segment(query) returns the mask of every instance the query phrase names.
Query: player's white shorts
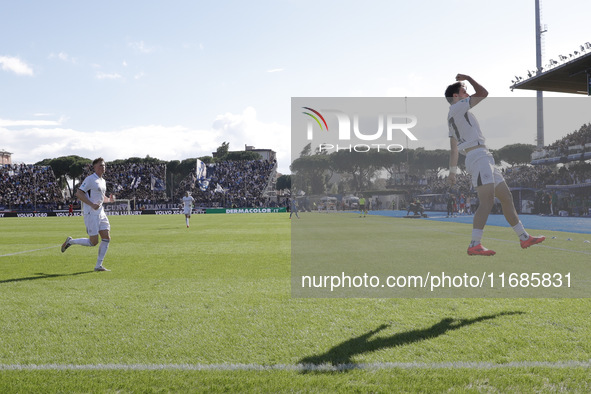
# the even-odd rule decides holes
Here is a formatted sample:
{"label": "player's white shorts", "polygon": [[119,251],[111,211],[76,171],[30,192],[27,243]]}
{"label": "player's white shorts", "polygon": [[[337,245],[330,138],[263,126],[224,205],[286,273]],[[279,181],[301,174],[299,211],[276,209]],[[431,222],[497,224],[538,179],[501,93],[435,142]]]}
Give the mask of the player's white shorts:
{"label": "player's white shorts", "polygon": [[99,231],[106,230],[110,230],[110,224],[107,216],[104,211],[99,214],[92,213],[90,214],[84,215],[84,220],[88,236],[98,235]]}
{"label": "player's white shorts", "polygon": [[475,188],[482,185],[494,183],[495,187],[504,181],[502,174],[498,168],[495,165],[494,159],[491,153],[485,148],[471,150],[467,153],[465,162],[467,171],[472,175],[472,183]]}
{"label": "player's white shorts", "polygon": [[190,215],[192,211],[192,208],[190,207],[187,208],[186,206],[184,209],[184,214],[186,215]]}

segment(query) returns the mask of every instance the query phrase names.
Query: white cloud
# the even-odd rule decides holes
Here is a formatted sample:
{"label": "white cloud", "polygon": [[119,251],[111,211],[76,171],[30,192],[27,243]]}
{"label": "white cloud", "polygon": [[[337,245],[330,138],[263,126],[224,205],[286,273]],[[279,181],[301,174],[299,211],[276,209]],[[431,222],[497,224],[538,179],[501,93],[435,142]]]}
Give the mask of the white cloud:
{"label": "white cloud", "polygon": [[267,123],[258,119],[256,110],[252,107],[248,107],[240,114],[227,113],[217,117],[213,124],[214,131],[218,133],[218,142],[229,141],[231,150],[243,150],[245,145],[254,146],[260,149],[274,149],[277,153],[277,157],[280,167],[280,172],[287,172],[290,162],[290,148],[291,144],[290,135],[290,126],[276,123]]}
{"label": "white cloud", "polygon": [[133,157],[144,157],[148,155],[165,160],[180,159],[208,154],[217,147],[216,143],[210,133],[191,130],[181,126],[171,126],[148,125],[119,130],[105,131],[83,131],[58,127],[49,128],[33,127],[21,130],[17,133],[4,127],[0,127],[0,138],[7,150],[13,152],[13,161],[20,162],[32,163],[48,158],[52,158],[67,155],[78,155],[83,157],[92,158],[102,156],[107,160],[112,160]]}
{"label": "white cloud", "polygon": [[[17,120],[1,119],[0,117],[0,127],[34,127],[53,126],[57,126],[61,124],[60,121],[40,120]],[[44,114],[34,115],[37,116],[46,116]]]}
{"label": "white cloud", "polygon": [[121,79],[122,77],[120,74],[116,73],[111,73],[97,72],[96,77],[98,79],[110,79],[112,80],[117,79]]}
{"label": "white cloud", "polygon": [[2,70],[16,73],[18,75],[22,75],[33,76],[33,69],[17,57],[0,56],[0,63]]}
{"label": "white cloud", "polygon": [[189,50],[195,48],[195,47],[202,51],[205,49],[204,44],[202,43],[195,44],[186,42],[181,45],[181,47],[184,49]]}
{"label": "white cloud", "polygon": [[130,47],[136,51],[137,51],[144,54],[148,54],[154,52],[156,48],[151,46],[146,45],[146,44],[142,39],[141,41],[133,42],[129,42],[128,45]]}
{"label": "white cloud", "polygon": [[285,70],[282,68],[277,68],[273,69],[270,69],[265,72],[269,73],[283,72]]}
{"label": "white cloud", "polygon": [[56,58],[62,61],[67,62],[74,64],[78,63],[77,62],[77,59],[72,57],[66,53],[64,52],[59,52],[58,54],[52,53],[49,55],[49,59],[54,59]]}
{"label": "white cloud", "polygon": [[[245,145],[271,149],[277,152],[281,172],[288,172],[290,156],[290,143],[289,126],[263,122],[257,119],[255,108],[249,107],[239,114],[226,113],[217,117],[214,122],[212,128],[200,130],[179,125],[175,126],[151,125],[139,126],[118,130],[107,130],[83,131],[54,126],[59,122],[34,124],[33,121],[0,121],[0,139],[3,148],[13,153],[13,162],[34,163],[44,159],[70,155],[77,155],[89,158],[103,156],[107,161],[132,157],[143,157],[147,155],[163,160],[181,160],[186,158],[210,155],[225,141],[230,142],[230,150],[243,150]],[[7,127],[14,126],[25,126],[25,122],[30,126],[16,132]]]}

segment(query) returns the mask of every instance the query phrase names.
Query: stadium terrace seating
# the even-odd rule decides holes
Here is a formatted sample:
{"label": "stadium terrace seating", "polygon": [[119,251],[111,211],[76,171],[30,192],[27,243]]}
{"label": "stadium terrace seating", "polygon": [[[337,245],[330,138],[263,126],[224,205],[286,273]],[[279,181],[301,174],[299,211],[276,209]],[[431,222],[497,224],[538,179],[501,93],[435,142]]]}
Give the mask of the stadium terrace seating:
{"label": "stadium terrace seating", "polygon": [[536,165],[547,165],[591,159],[591,124],[585,124],[578,130],[547,146],[542,149],[537,150],[533,152],[531,164]]}
{"label": "stadium terrace seating", "polygon": [[[136,199],[136,201],[152,200],[153,201],[166,199],[165,184],[165,178],[166,164],[132,164],[108,164],[107,170],[103,176],[107,184],[107,195],[115,195],[117,199]],[[86,170],[82,178],[92,174],[94,171],[90,165]]]}
{"label": "stadium terrace seating", "polygon": [[7,164],[0,166],[0,210],[43,210],[54,209],[64,203],[64,197],[54,175],[53,170],[48,166],[40,166],[21,164]]}
{"label": "stadium terrace seating", "polygon": [[261,207],[267,202],[264,193],[268,183],[275,173],[276,161],[254,160],[252,161],[229,161],[211,164],[207,164],[207,178],[210,178],[209,184],[206,190],[202,191],[199,186],[194,173],[185,178],[177,189],[176,200],[180,200],[185,191],[191,191],[197,206],[213,207],[218,206],[233,207]]}

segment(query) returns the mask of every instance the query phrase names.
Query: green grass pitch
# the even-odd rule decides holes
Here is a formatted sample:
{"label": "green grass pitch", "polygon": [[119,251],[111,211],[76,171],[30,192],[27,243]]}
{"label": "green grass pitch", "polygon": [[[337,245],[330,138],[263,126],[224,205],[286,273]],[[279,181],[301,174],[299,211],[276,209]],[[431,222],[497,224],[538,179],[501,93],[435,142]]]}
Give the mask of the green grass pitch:
{"label": "green grass pitch", "polygon": [[[190,229],[185,228],[183,216],[111,216],[112,242],[104,264],[111,272],[93,273],[97,249],[73,246],[62,255],[58,247],[67,236],[84,237],[83,218],[0,218],[0,393],[77,392],[576,392],[591,392],[590,299],[474,298],[413,299],[409,298],[291,298],[290,225],[288,214],[256,214],[252,215],[193,215]],[[436,244],[446,246],[446,259],[463,259],[470,225],[369,216],[360,225],[388,228],[394,240],[420,233]],[[580,243],[578,255],[567,250],[532,248],[518,258],[540,260],[542,255],[554,258],[589,260],[589,245]],[[411,247],[399,257],[409,259],[441,259],[441,251]],[[489,247],[496,248],[499,255],[477,263],[493,265],[502,252],[516,246],[508,242],[492,241]],[[487,227],[487,235],[499,240],[511,238],[510,229]],[[351,220],[351,216],[336,214],[328,219],[335,222],[333,237],[339,237],[340,220]],[[318,213],[300,213],[301,221],[318,221]],[[559,234],[563,237],[581,238],[581,234]]]}

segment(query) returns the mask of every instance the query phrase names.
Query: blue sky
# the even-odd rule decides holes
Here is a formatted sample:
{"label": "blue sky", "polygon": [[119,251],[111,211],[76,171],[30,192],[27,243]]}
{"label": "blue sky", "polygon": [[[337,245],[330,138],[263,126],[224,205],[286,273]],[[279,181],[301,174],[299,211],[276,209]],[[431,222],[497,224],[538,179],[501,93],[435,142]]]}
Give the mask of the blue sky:
{"label": "blue sky", "polygon": [[[0,148],[13,153],[13,162],[32,163],[45,158],[74,154],[91,158],[102,156],[109,160],[148,155],[167,160],[207,155],[224,141],[230,142],[230,149],[243,149],[245,144],[278,151],[280,172],[288,172],[290,135],[290,97],[439,97],[458,72],[470,74],[488,89],[492,97],[534,97],[534,93],[508,90],[514,75],[523,75],[535,66],[534,0],[466,1],[322,1],[292,0],[258,1],[112,1],[86,2],[70,1],[0,2]],[[543,0],[543,20],[549,27],[545,37],[545,61],[578,49],[579,45],[591,40],[587,27],[591,5],[587,0]],[[529,135],[512,136],[496,144],[534,143],[534,129]],[[561,130],[547,130],[546,143],[559,139]]]}

